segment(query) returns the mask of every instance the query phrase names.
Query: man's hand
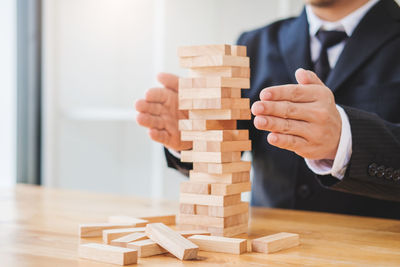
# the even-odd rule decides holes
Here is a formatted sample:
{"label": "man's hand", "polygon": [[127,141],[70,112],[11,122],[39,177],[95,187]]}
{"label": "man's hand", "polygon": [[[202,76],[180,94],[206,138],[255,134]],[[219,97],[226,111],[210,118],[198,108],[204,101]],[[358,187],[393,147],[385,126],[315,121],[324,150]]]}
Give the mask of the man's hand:
{"label": "man's hand", "polygon": [[161,88],[151,88],[146,92],[145,99],[141,99],[136,102],[135,107],[138,112],[136,120],[142,126],[149,128],[149,135],[153,140],[162,144],[166,147],[179,151],[189,149],[193,146],[191,142],[182,142],[180,139],[180,133],[178,127],[178,119],[187,119],[187,112],[178,109],[178,77],[174,75],[165,73],[160,73],[157,77],[158,81],[165,87]]}
{"label": "man's hand", "polygon": [[257,129],[272,132],[268,135],[267,139],[270,144],[284,149],[290,150],[305,158],[312,159],[334,159],[337,151],[341,133],[341,118],[339,112],[337,111],[333,94],[313,72],[302,69],[298,69],[295,75],[299,84],[268,87],[262,90],[260,94],[260,101],[255,102],[252,106],[252,113],[256,116],[254,120],[254,124]]}

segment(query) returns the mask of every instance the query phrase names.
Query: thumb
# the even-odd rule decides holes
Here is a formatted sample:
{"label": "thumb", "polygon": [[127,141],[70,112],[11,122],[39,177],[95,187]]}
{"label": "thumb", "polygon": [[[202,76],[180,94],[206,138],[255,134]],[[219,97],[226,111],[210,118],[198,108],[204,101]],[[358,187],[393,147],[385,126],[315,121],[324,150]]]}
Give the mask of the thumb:
{"label": "thumb", "polygon": [[317,84],[324,85],[324,84],[318,77],[314,72],[300,68],[296,70],[295,75],[296,79],[299,84]]}
{"label": "thumb", "polygon": [[166,73],[159,73],[157,76],[157,80],[164,86],[175,91],[178,91],[178,76],[172,74]]}

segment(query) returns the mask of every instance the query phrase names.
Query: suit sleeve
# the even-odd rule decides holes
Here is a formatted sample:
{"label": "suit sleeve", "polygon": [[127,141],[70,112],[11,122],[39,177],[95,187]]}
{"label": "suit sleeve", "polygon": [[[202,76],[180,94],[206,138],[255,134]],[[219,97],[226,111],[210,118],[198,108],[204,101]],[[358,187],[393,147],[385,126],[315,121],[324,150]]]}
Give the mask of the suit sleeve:
{"label": "suit sleeve", "polygon": [[376,114],[348,107],[343,107],[348,115],[350,122],[352,134],[353,152],[348,166],[345,175],[341,181],[329,175],[321,176],[316,176],[322,185],[331,189],[365,196],[379,199],[395,201],[400,201],[400,125],[387,122],[378,117]]}

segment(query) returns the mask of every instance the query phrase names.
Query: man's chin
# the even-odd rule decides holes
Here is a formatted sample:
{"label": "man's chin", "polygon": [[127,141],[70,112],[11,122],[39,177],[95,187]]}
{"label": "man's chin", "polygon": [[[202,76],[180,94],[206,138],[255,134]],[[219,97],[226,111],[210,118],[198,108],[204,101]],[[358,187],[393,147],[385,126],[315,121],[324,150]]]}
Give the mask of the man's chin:
{"label": "man's chin", "polygon": [[316,7],[329,7],[335,4],[338,0],[305,0],[306,4],[309,4]]}

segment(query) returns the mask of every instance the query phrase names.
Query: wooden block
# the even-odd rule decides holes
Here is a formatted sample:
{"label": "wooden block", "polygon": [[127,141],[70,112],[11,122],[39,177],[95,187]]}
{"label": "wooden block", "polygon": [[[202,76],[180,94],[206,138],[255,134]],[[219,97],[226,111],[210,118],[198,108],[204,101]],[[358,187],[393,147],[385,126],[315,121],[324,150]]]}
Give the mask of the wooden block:
{"label": "wooden block", "polygon": [[246,151],[250,151],[251,149],[251,140],[246,140],[244,141],[193,141],[193,151],[200,152],[225,152]]}
{"label": "wooden block", "polygon": [[213,227],[208,227],[207,230],[214,236],[224,236],[229,237],[236,236],[240,234],[246,233],[248,229],[248,224],[246,221],[246,223],[230,227],[223,228]]}
{"label": "wooden block", "polygon": [[241,194],[224,196],[219,196],[196,194],[181,193],[180,196],[180,203],[191,204],[205,205],[222,206],[227,206],[236,204],[240,203],[241,199]]}
{"label": "wooden block", "polygon": [[196,209],[195,211],[196,205],[192,204],[180,203],[180,213],[185,214],[196,214]]}
{"label": "wooden block", "polygon": [[204,225],[189,225],[181,224],[177,224],[177,229],[180,230],[191,230],[195,229],[196,230],[207,231],[208,227]]}
{"label": "wooden block", "polygon": [[179,60],[181,67],[186,68],[206,67],[210,67],[214,66],[217,67],[228,66],[245,67],[249,67],[249,62],[250,62],[248,57],[239,56],[219,55],[213,55],[209,56],[200,56],[181,58]]}
{"label": "wooden block", "polygon": [[193,110],[201,109],[199,110],[208,109],[250,109],[250,98],[212,98],[204,99],[200,98],[198,99],[179,99],[179,110],[190,110],[195,109]]}
{"label": "wooden block", "polygon": [[122,265],[126,265],[133,264],[137,263],[137,258],[138,252],[137,250],[118,247],[111,246],[102,244],[92,243],[82,244],[79,247],[79,257],[81,258],[93,260],[108,263]]}
{"label": "wooden block", "polygon": [[188,151],[181,151],[181,162],[211,162],[216,163],[233,162],[237,162],[241,160],[241,152],[199,152],[191,150],[186,150]]}
{"label": "wooden block", "polygon": [[248,134],[248,130],[211,130],[207,131],[181,131],[181,140],[184,141],[194,141],[198,140],[209,141],[239,141],[248,140],[249,135]]}
{"label": "wooden block", "polygon": [[206,45],[190,46],[186,46],[178,47],[178,53],[177,53],[179,57],[191,57],[195,56],[212,55],[231,55],[231,45],[222,44],[220,45]]}
{"label": "wooden block", "polygon": [[190,77],[188,78],[179,78],[179,90],[185,88],[211,88],[228,87],[246,89],[250,89],[250,78],[223,77]]}
{"label": "wooden block", "polygon": [[136,227],[141,227],[145,226],[148,222],[149,221],[145,220],[142,219],[129,216],[117,215],[113,215],[115,216],[109,216],[108,218],[108,222],[113,223],[129,223],[135,226]]}
{"label": "wooden block", "polygon": [[148,239],[147,235],[144,233],[140,232],[136,232],[136,233],[129,234],[113,240],[110,243],[110,245],[123,247],[127,247],[127,244],[136,241]]}
{"label": "wooden block", "polygon": [[[209,207],[211,206],[203,205],[195,205],[194,209],[195,213],[193,214],[202,215],[209,216]],[[222,207],[220,208],[225,208],[223,207]]]}
{"label": "wooden block", "polygon": [[246,78],[250,78],[250,68],[246,67],[202,67],[200,68],[191,68],[189,71],[189,76],[192,77],[206,77],[204,76],[210,77],[214,76],[223,77],[229,77]]}
{"label": "wooden block", "polygon": [[191,169],[189,173],[190,179],[190,181],[196,182],[211,183],[222,183],[226,184],[239,183],[246,182],[250,181],[250,173],[249,171],[239,172],[229,173],[217,174],[213,174],[206,172],[196,172],[192,170]]}
{"label": "wooden block", "polygon": [[148,224],[146,227],[146,233],[151,240],[152,240],[178,258],[182,260],[194,259],[197,258],[198,246],[181,236],[181,235],[165,225],[161,223],[155,223],[153,224]]}
{"label": "wooden block", "polygon": [[137,249],[138,253],[138,257],[142,258],[145,257],[153,256],[162,254],[167,253],[167,250],[166,250],[150,239],[146,239],[146,240],[137,241],[133,242],[127,244],[127,248]]}
{"label": "wooden block", "polygon": [[238,161],[240,162],[224,163],[193,163],[193,170],[196,172],[206,172],[212,174],[222,174],[226,173],[245,172],[250,171],[251,167],[251,162],[247,161]]}
{"label": "wooden block", "polygon": [[252,251],[257,252],[268,253],[266,254],[271,253],[297,246],[300,244],[299,240],[299,236],[298,234],[282,232],[280,233],[275,234],[267,236],[266,236],[252,240]]}
{"label": "wooden block", "polygon": [[211,185],[206,183],[200,183],[189,181],[184,181],[186,182],[181,182],[180,187],[180,192],[183,193],[202,194],[206,194],[206,195],[210,194],[211,190]]}
{"label": "wooden block", "polygon": [[[247,202],[241,202],[241,203],[234,205],[224,207],[216,206],[207,206],[207,208],[208,216],[217,217],[227,217],[232,216],[237,214],[248,213],[249,211],[249,203]],[[195,210],[196,211],[197,210],[197,206],[196,205]]]}
{"label": "wooden block", "polygon": [[82,237],[97,237],[102,236],[102,234],[103,230],[112,229],[117,229],[121,228],[134,227],[135,225],[136,224],[128,223],[94,223],[90,224],[80,224],[79,227],[79,236]]}
{"label": "wooden block", "polygon": [[176,221],[176,215],[175,214],[171,214],[172,215],[149,216],[147,217],[142,217],[140,218],[146,220],[150,223],[162,223],[166,225],[175,225]]}
{"label": "wooden block", "polygon": [[231,55],[234,56],[238,56],[245,57],[247,54],[247,50],[246,46],[240,46],[235,45],[231,46]]}
{"label": "wooden block", "polygon": [[249,214],[247,213],[240,213],[242,214],[238,214],[226,217],[216,217],[201,215],[183,214],[179,214],[179,224],[194,225],[205,225],[208,227],[224,228],[238,225],[242,224],[247,223],[249,218]]}
{"label": "wooden block", "polygon": [[133,233],[140,232],[144,232],[146,228],[142,227],[137,227],[135,228],[126,228],[116,229],[104,230],[102,234],[103,238],[103,242],[106,244],[110,244],[111,241],[120,237]]}
{"label": "wooden block", "polygon": [[180,88],[178,92],[178,95],[179,99],[199,99],[220,98],[241,98],[241,88],[219,87],[217,88]]}
{"label": "wooden block", "polygon": [[250,120],[251,118],[251,113],[250,109],[205,109],[199,110],[191,109],[193,110],[189,110],[189,119],[192,120],[200,119],[211,120]]}
{"label": "wooden block", "polygon": [[241,254],[247,251],[247,240],[238,238],[232,238],[217,236],[194,235],[188,238],[188,239],[194,243],[199,246],[199,250],[213,252],[218,252],[234,254]]}
{"label": "wooden block", "polygon": [[235,120],[179,120],[179,130],[182,131],[190,131],[194,130],[194,131],[215,130],[236,130],[237,128],[237,121]]}
{"label": "wooden block", "polygon": [[210,232],[203,230],[194,229],[190,230],[181,230],[177,231],[179,234],[186,238],[187,238],[194,235],[211,235]]}
{"label": "wooden block", "polygon": [[229,195],[238,194],[243,192],[247,192],[251,191],[251,182],[243,182],[245,183],[227,184],[212,184],[211,187],[211,194],[214,195]]}

